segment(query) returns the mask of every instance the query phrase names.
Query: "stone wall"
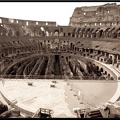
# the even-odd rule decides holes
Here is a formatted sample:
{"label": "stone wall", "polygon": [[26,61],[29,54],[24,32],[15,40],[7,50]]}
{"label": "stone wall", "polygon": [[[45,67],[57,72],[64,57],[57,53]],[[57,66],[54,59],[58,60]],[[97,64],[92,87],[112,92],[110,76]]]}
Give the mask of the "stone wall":
{"label": "stone wall", "polygon": [[[113,3],[111,4],[107,4],[99,6],[93,6],[79,7],[75,8],[74,12],[73,13],[72,17],[70,17],[70,21],[69,25],[72,26],[91,26],[91,24],[94,24],[94,26],[101,26],[102,23],[102,26],[117,26],[119,24],[120,16],[119,18],[120,13],[120,9],[119,5],[115,4],[117,3]],[[96,23],[98,24],[95,24]]]}

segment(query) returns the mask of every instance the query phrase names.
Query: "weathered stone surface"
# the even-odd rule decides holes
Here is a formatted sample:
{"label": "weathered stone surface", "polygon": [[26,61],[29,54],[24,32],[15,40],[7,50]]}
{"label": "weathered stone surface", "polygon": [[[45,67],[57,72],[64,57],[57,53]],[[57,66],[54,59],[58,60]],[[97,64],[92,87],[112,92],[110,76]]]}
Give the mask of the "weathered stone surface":
{"label": "weathered stone surface", "polygon": [[7,111],[6,111],[0,115],[0,118],[17,118],[21,116],[20,113],[20,111],[18,110],[9,110]]}
{"label": "weathered stone surface", "polygon": [[0,106],[0,114],[1,114],[6,111],[8,110],[8,109],[7,105],[5,105],[1,103]]}
{"label": "weathered stone surface", "polygon": [[101,108],[101,113],[102,111],[103,116],[110,118],[120,118],[120,106],[118,101],[118,105],[117,102],[113,104],[111,103],[112,104],[107,104],[103,107],[105,108]]}

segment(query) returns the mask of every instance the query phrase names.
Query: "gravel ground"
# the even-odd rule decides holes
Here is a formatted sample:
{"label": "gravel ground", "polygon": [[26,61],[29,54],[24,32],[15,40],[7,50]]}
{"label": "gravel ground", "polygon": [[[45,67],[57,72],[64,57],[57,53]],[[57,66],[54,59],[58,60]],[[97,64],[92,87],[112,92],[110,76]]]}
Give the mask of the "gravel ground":
{"label": "gravel ground", "polygon": [[[73,112],[73,108],[79,108],[83,109],[87,107],[91,108],[92,109],[101,105],[108,101],[114,94],[116,92],[117,86],[117,82],[101,81],[103,82],[95,81],[65,81],[57,80],[57,83],[54,85],[56,86],[55,88],[51,88],[50,86],[52,83],[53,85],[52,80],[43,80],[45,81],[40,80],[39,83],[36,79],[33,83],[33,86],[29,86],[28,87],[27,82],[21,81],[7,81],[4,86],[6,90],[7,96],[8,97],[13,97],[19,102],[27,106],[36,108],[36,110],[41,107],[41,108],[52,109],[54,112],[53,116],[55,117],[59,117],[76,118],[76,114]],[[77,90],[78,88],[81,92],[82,96],[84,105],[82,104],[80,104],[82,100],[82,99],[78,100],[77,95]],[[7,104],[1,95],[0,96],[0,100],[5,104]]]}

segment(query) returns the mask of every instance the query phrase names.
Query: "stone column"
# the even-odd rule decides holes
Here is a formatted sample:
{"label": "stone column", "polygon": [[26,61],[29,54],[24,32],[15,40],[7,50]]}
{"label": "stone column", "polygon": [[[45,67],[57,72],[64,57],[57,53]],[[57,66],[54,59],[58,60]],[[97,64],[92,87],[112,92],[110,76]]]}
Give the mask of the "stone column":
{"label": "stone column", "polygon": [[119,55],[117,54],[116,59],[118,64],[119,59]]}

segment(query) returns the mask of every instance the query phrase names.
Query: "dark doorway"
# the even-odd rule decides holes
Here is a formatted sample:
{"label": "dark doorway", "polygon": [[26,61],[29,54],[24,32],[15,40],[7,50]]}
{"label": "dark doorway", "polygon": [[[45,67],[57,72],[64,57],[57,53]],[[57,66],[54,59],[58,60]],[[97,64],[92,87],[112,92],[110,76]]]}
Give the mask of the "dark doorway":
{"label": "dark doorway", "polygon": [[59,55],[55,55],[54,70],[55,79],[59,78],[60,80],[61,76],[60,65],[60,59]]}

